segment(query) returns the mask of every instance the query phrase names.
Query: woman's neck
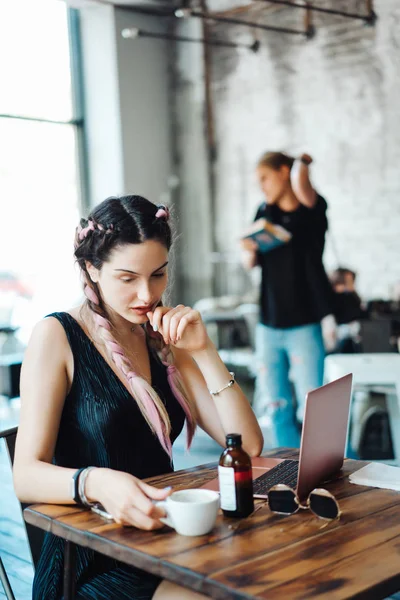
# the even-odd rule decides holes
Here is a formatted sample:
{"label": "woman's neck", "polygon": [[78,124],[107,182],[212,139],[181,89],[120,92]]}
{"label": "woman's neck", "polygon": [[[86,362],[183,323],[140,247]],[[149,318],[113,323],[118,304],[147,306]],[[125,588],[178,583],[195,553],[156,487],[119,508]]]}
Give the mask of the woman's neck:
{"label": "woman's neck", "polygon": [[[131,347],[136,341],[144,336],[144,332],[140,325],[141,324],[133,324],[122,318],[117,315],[110,315],[109,321],[111,325],[113,335],[124,345]],[[94,337],[96,337],[96,333],[97,327],[95,321],[95,315],[85,304],[82,308],[81,315],[83,321],[87,329],[91,331]]]}
{"label": "woman's neck", "polygon": [[290,189],[283,195],[279,198],[277,202],[277,206],[283,211],[288,212],[292,212],[298,208],[300,204],[299,200],[295,195],[293,191]]}

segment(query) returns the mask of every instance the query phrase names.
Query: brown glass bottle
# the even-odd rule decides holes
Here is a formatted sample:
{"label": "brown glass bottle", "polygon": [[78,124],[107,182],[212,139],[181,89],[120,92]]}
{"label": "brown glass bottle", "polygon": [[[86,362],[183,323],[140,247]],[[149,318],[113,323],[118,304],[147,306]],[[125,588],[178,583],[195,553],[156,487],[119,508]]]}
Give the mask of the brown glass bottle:
{"label": "brown glass bottle", "polygon": [[233,433],[226,435],[226,448],[221,455],[218,469],[221,506],[224,515],[228,517],[246,517],[254,511],[252,472],[251,457],[242,449],[242,439],[240,434]]}

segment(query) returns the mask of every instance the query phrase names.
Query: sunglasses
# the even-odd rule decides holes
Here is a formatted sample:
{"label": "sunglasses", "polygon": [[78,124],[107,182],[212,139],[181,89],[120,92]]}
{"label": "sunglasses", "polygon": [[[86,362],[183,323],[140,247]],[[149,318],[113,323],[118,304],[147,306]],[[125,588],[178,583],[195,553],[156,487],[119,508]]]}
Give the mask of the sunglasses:
{"label": "sunglasses", "polygon": [[340,518],[341,512],[336,498],[328,491],[321,488],[317,488],[311,491],[305,503],[301,503],[295,491],[285,484],[278,484],[270,488],[268,495],[268,504],[271,511],[278,514],[289,515],[297,513],[300,510],[304,510],[308,509],[319,518],[329,521]]}

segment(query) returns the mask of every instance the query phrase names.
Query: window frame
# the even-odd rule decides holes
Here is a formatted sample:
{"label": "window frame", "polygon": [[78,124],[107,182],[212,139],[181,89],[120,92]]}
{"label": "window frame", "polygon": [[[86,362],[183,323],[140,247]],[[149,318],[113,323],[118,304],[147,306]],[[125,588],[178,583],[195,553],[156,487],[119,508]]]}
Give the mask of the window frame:
{"label": "window frame", "polygon": [[24,116],[11,113],[10,114],[0,113],[0,119],[11,119],[36,122],[51,123],[68,126],[73,126],[75,132],[77,153],[76,157],[78,178],[78,207],[80,214],[86,211],[89,207],[89,198],[90,198],[88,165],[87,140],[85,122],[85,111],[83,77],[82,48],[81,39],[80,18],[79,9],[67,8],[67,21],[69,41],[69,49],[71,69],[72,103],[73,118],[68,120],[58,120]]}

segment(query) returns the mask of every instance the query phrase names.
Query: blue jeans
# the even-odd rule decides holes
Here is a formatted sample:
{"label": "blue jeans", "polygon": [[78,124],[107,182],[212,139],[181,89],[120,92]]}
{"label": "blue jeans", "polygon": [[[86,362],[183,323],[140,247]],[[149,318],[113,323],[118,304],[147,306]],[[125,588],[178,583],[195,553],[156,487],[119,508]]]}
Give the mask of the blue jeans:
{"label": "blue jeans", "polygon": [[[271,430],[274,446],[299,447],[300,443],[300,431],[299,424],[303,419],[305,399],[307,392],[322,385],[325,353],[321,329],[321,325],[319,323],[285,329],[273,328],[258,324],[256,330],[257,374],[254,401],[254,410],[256,414]],[[294,404],[292,386],[293,385],[297,402],[297,408]]]}

